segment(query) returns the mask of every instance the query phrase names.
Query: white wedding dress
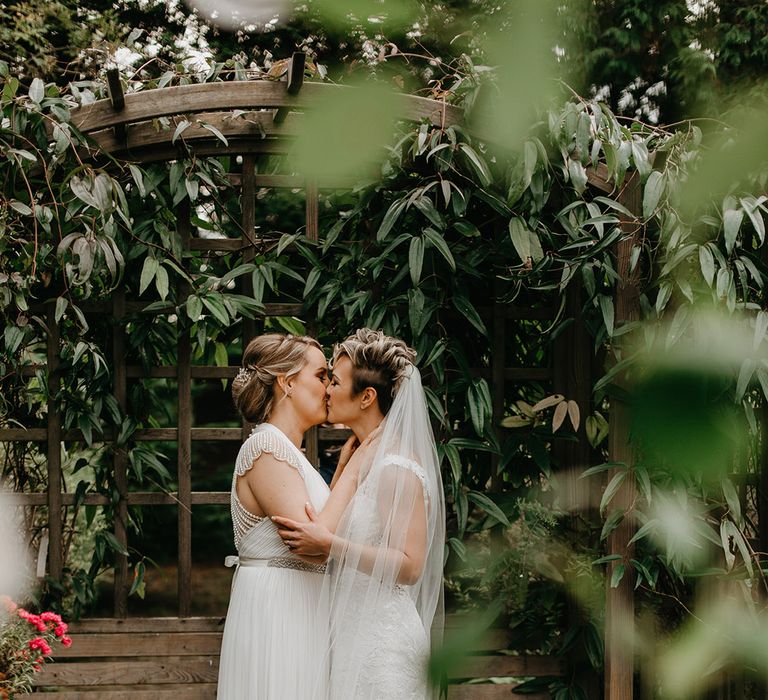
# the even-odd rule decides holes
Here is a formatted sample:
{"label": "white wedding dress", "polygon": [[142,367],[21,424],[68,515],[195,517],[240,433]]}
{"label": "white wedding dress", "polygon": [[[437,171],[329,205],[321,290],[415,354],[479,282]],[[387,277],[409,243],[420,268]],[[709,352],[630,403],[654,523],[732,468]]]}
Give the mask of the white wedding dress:
{"label": "white wedding dress", "polygon": [[[416,590],[413,586],[397,585],[383,586],[372,595],[368,576],[360,576],[349,582],[349,592],[344,608],[337,616],[332,642],[330,691],[328,700],[425,700],[431,696],[427,681],[426,669],[430,651],[429,635],[416,607],[414,596]],[[352,501],[349,516],[349,528],[357,533],[356,542],[374,547],[380,544],[384,527],[374,489],[369,488],[377,480],[372,476],[361,483]],[[395,455],[387,455],[378,469],[404,469],[417,475],[424,485],[425,499],[428,503],[427,487],[423,470],[414,462]]]}
{"label": "white wedding dress", "polygon": [[[443,621],[443,561],[445,542],[445,508],[440,469],[419,372],[412,364],[400,381],[391,407],[382,423],[380,433],[361,457],[359,485],[338,524],[324,579],[322,599],[328,605],[329,629],[328,654],[330,666],[329,700],[425,700],[436,696],[428,681],[427,670],[431,646],[441,642]],[[423,556],[420,571],[403,558],[408,550],[417,562],[420,550],[415,547],[421,537]]]}
{"label": "white wedding dress", "polygon": [[328,623],[327,606],[320,601],[324,567],[305,563],[292,554],[282,541],[273,522],[267,517],[255,516],[244,509],[236,494],[236,479],[251,468],[255,459],[265,451],[296,469],[303,478],[309,500],[318,512],[324,507],[329,494],[328,486],[297,447],[275,426],[265,423],[256,427],[240,449],[232,482],[231,506],[237,558],[228,558],[228,564],[237,563],[223,637],[217,695],[218,700],[323,700],[327,697],[328,659],[326,652]]}

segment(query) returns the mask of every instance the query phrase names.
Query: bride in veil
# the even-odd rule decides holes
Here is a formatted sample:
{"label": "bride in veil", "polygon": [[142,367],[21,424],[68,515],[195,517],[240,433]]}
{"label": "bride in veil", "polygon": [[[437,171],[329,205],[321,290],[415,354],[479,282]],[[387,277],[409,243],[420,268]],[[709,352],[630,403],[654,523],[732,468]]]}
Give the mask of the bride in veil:
{"label": "bride in veil", "polygon": [[333,533],[318,521],[311,506],[307,507],[310,523],[302,523],[275,516],[282,537],[294,554],[304,557],[323,555],[329,557],[323,584],[323,595],[330,608],[329,651],[330,670],[329,697],[333,700],[422,700],[432,696],[425,671],[431,645],[442,635],[443,614],[442,581],[445,534],[445,505],[438,460],[419,372],[413,362],[416,353],[399,340],[363,328],[335,347],[333,380],[328,389],[329,421],[347,423],[360,443],[347,468],[359,470],[358,486]]}

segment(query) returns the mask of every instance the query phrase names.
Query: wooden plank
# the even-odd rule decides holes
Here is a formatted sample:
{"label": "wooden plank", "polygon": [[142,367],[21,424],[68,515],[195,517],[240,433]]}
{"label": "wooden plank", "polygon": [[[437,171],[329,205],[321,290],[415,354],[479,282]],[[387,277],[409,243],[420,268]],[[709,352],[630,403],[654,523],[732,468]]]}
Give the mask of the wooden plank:
{"label": "wooden plank", "polygon": [[145,633],[150,634],[162,630],[162,634],[223,632],[225,617],[141,617],[120,619],[112,618],[93,618],[72,622],[69,627],[72,634],[110,634]]}
{"label": "wooden plank", "polygon": [[73,646],[68,648],[62,647],[55,649],[54,658],[143,657],[219,655],[221,647],[222,632],[194,632],[172,633],[156,631],[152,633],[130,633],[114,634],[102,633],[73,635]]}
{"label": "wooden plank", "polygon": [[[178,312],[178,307],[170,303],[160,308],[147,311],[146,307],[150,305],[146,302],[126,301],[125,308],[126,314],[146,313],[155,315],[174,314]],[[265,304],[265,316],[299,315],[304,307],[299,303],[269,303]],[[77,305],[86,314],[108,315],[112,313],[112,302],[92,302],[86,301]],[[48,301],[43,304],[36,304],[31,306],[32,313],[47,313],[47,308]]]}
{"label": "wooden plank", "polygon": [[49,398],[47,404],[47,488],[49,548],[48,552],[49,574],[56,582],[61,579],[63,567],[63,516],[61,499],[62,481],[61,456],[61,423],[59,411],[55,403],[60,388],[59,367],[59,326],[55,316],[55,301],[51,300],[47,305],[47,324],[48,328],[47,351],[48,386]]}
{"label": "wooden plank", "polygon": [[[609,700],[633,700],[633,648],[634,620],[633,575],[628,560],[633,556],[634,546],[629,543],[635,531],[633,519],[630,513],[608,537],[607,554],[619,554],[623,559],[609,563],[606,572],[605,669],[605,697]],[[640,315],[639,290],[639,266],[630,271],[631,254],[634,246],[639,244],[642,232],[642,224],[640,220],[642,188],[638,174],[633,172],[618,200],[637,217],[637,221],[622,222],[621,226],[629,236],[617,243],[617,271],[619,278],[614,305],[616,323],[637,320]],[[629,442],[629,409],[618,397],[612,397],[609,420],[609,461],[624,462],[630,469],[635,457]],[[634,479],[626,479],[612,500],[610,510],[620,508],[628,512],[633,506],[636,494]],[[626,569],[618,587],[611,587],[610,580],[614,569],[620,563],[625,563]],[[609,481],[619,470],[610,470],[606,476]],[[621,383],[624,377],[620,376],[614,381]]]}
{"label": "wooden plank", "polygon": [[[129,492],[126,496],[127,505],[145,506],[150,505],[177,505],[179,501],[177,492],[164,493],[160,492]],[[230,491],[216,492],[199,492],[191,491],[191,505],[230,505]],[[7,501],[11,504],[21,506],[42,506],[47,504],[47,493],[14,493],[8,495]],[[82,500],[80,504],[89,505],[109,505],[112,501],[107,495],[95,493],[87,493]],[[63,506],[71,506],[75,504],[75,493],[63,493],[61,499]]]}
{"label": "wooden plank", "polygon": [[521,656],[498,655],[494,656],[473,656],[462,659],[457,668],[451,671],[451,677],[458,678],[472,678],[534,676],[562,676],[566,672],[564,659],[550,656]]}
{"label": "wooden plank", "polygon": [[448,689],[448,700],[502,700],[506,698],[518,698],[521,700],[551,700],[551,696],[549,693],[525,694],[516,693],[514,690],[516,684],[472,684],[470,685],[450,685]]}
{"label": "wooden plank", "polygon": [[[113,394],[118,405],[124,414],[127,410],[127,387],[124,318],[125,312],[125,290],[122,285],[113,295],[113,326],[112,330],[113,358]],[[124,550],[128,549],[127,527],[128,519],[128,508],[126,500],[127,490],[127,453],[125,447],[115,447],[113,454],[113,466],[115,478],[115,486],[118,496],[114,529],[115,538]],[[128,562],[127,555],[115,551],[115,565],[113,591],[114,599],[114,613],[116,617],[127,617],[128,579]],[[119,84],[119,74],[117,79]]]}
{"label": "wooden plank", "polygon": [[219,658],[187,659],[182,658],[176,659],[145,661],[79,662],[61,662],[45,665],[42,671],[34,677],[35,684],[39,686],[90,686],[198,683],[217,683]]}
{"label": "wooden plank", "polygon": [[[272,111],[249,111],[234,118],[231,112],[206,112],[198,114],[182,134],[183,141],[188,144],[200,139],[211,140],[212,134],[202,124],[206,124],[218,129],[227,139],[237,137],[247,137],[253,139],[280,139],[283,150],[288,151],[292,146],[293,140],[299,131],[300,115],[289,115],[283,123],[273,123]],[[153,146],[167,144],[175,131],[175,124],[164,129],[156,120],[131,124],[125,141],[120,141],[110,128],[94,132],[90,135],[102,149],[109,152],[127,150],[143,150]]]}
{"label": "wooden plank", "polygon": [[[216,696],[216,684],[211,683],[203,684],[179,684],[170,689],[166,686],[163,690],[155,687],[149,688],[128,688],[117,690],[106,690],[102,688],[81,686],[75,690],[47,692],[39,691],[24,696],[31,698],[54,700],[80,700],[84,698],[88,700],[177,700],[181,698],[185,700],[214,700]],[[56,699],[52,698],[52,694],[56,694]]]}
{"label": "wooden plank", "polygon": [[[190,329],[186,324],[178,323],[177,357],[178,369],[177,401],[178,419],[177,454],[178,511],[178,571],[177,584],[179,617],[190,616],[192,595],[192,571],[191,474],[192,410],[191,380],[192,348],[190,336]],[[182,243],[182,250],[188,250],[190,235],[190,211],[188,203],[179,212],[177,224]],[[182,280],[179,286],[179,299],[186,299],[191,290],[189,283]]]}
{"label": "wooden plank", "polygon": [[[297,95],[288,95],[286,83],[262,80],[194,84],[142,91],[125,95],[125,109],[115,112],[109,99],[99,100],[73,111],[72,122],[80,130],[87,133],[124,124],[146,121],[166,116],[228,110],[288,107],[294,109],[303,109],[324,98],[335,94],[340,96],[346,91],[356,89],[352,87],[318,83],[307,83]],[[398,96],[400,118],[417,121],[426,118],[436,125],[447,126],[462,123],[463,111],[457,107],[426,98],[403,94]],[[169,131],[168,141],[173,135]]]}

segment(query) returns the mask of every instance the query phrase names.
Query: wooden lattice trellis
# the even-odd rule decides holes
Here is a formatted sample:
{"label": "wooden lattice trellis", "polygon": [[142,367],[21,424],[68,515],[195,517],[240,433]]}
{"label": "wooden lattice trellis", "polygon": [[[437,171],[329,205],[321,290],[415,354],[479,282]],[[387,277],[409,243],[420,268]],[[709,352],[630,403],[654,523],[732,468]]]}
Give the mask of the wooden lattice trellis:
{"label": "wooden lattice trellis", "polygon": [[[320,190],[350,187],[353,182],[309,180],[302,176],[257,174],[258,157],[286,153],[303,111],[324,92],[349,89],[321,84],[302,84],[301,54],[295,58],[286,82],[253,81],[194,85],[123,95],[113,74],[110,81],[111,98],[84,107],[73,114],[73,124],[92,137],[102,150],[140,162],[175,160],[184,154],[171,140],[172,130],[157,129],[153,119],[196,114],[202,122],[216,127],[229,141],[226,146],[203,127],[193,123],[184,131],[184,147],[201,156],[228,154],[241,157],[241,169],[228,175],[240,189],[242,237],[222,239],[204,239],[191,236],[190,209],[182,209],[177,220],[184,251],[241,252],[243,262],[253,261],[257,187],[304,189],[306,197],[305,224],[308,239],[318,240]],[[115,319],[112,341],[113,393],[120,408],[126,411],[128,379],[176,378],[178,419],[176,428],[140,429],[134,435],[135,441],[175,441],[177,445],[177,493],[128,492],[126,451],[115,449],[113,468],[119,499],[113,534],[123,549],[128,545],[126,526],[129,506],[178,506],[178,632],[199,627],[209,633],[220,629],[220,621],[183,623],[192,613],[192,507],[202,505],[229,505],[230,492],[196,491],[192,482],[192,441],[242,441],[250,428],[205,428],[192,425],[191,380],[233,378],[239,368],[192,365],[189,333],[178,334],[178,365],[145,369],[125,364],[125,316],[132,313],[173,313],[173,308],[145,311],[146,304],[127,299],[119,288],[110,302],[82,303],[83,312],[110,315]],[[528,381],[552,382],[553,388],[578,402],[584,416],[588,412],[591,384],[591,353],[588,333],[578,318],[581,301],[574,291],[568,301],[568,313],[578,320],[558,340],[553,367],[508,367],[505,361],[505,344],[510,321],[553,319],[555,310],[514,307],[497,300],[481,311],[489,322],[493,352],[490,369],[476,371],[490,380],[495,418],[503,415],[506,386]],[[62,490],[61,443],[82,440],[80,431],[64,431],[51,399],[46,428],[0,430],[0,441],[33,441],[47,444],[48,493],[15,494],[15,502],[24,506],[48,506],[48,571],[54,580],[62,577],[64,509],[75,504],[75,496]],[[463,122],[461,110],[434,100],[402,95],[401,118],[445,126]],[[58,393],[59,329],[55,317],[55,299],[43,304],[48,326],[47,372],[51,397]],[[607,697],[619,698],[617,687],[631,688],[632,663],[617,646],[608,650]],[[633,614],[631,580],[627,575],[618,589],[609,589],[608,630]],[[116,554],[114,593],[115,624],[127,616],[128,564],[127,556]],[[637,310],[637,287],[629,275],[616,299],[617,319],[631,319]],[[558,445],[560,462],[575,468],[588,465],[590,447],[583,441]],[[339,438],[338,430],[314,429],[306,436],[306,453],[311,462],[317,465],[320,442]],[[617,462],[630,460],[620,426],[621,416],[612,412],[612,456]],[[619,244],[620,273],[628,270],[629,254],[640,233],[636,222],[627,222],[629,237]],[[301,315],[301,305],[293,303],[266,303],[265,316]],[[113,629],[84,627],[83,632],[105,633],[121,629],[147,635],[153,625],[150,620]],[[611,535],[609,550],[624,553],[631,535],[628,524]],[[632,211],[638,211],[639,182],[631,180],[619,198]],[[591,186],[605,193],[613,190],[604,170],[598,168],[588,171]],[[109,505],[108,496],[86,493],[83,505]],[[243,341],[256,334],[256,320],[243,319]],[[530,675],[562,672],[558,663],[544,664]],[[66,664],[57,664],[64,675],[47,677],[48,684],[66,683]],[[234,109],[249,110],[249,120],[230,118]],[[244,296],[254,293],[249,278],[241,282]],[[621,502],[631,503],[630,485],[626,482]],[[107,432],[102,439],[109,443],[115,437]],[[196,679],[211,686],[211,677]],[[116,644],[106,647],[119,656]],[[180,298],[186,298],[188,290],[180,289]],[[502,488],[498,476],[492,487]]]}

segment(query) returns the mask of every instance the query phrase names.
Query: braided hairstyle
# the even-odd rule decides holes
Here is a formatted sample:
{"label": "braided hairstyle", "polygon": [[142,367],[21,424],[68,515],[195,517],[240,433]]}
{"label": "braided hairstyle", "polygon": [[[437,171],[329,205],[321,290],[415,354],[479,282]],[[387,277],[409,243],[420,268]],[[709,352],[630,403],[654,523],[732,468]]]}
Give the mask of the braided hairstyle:
{"label": "braided hairstyle", "polygon": [[386,335],[382,332],[366,328],[361,328],[334,347],[333,360],[345,355],[350,359],[352,367],[352,395],[356,396],[369,386],[376,390],[379,407],[383,415],[387,415],[402,378],[416,359],[416,352],[401,340]]}
{"label": "braided hairstyle", "polygon": [[316,347],[322,349],[317,340],[307,336],[296,336],[289,334],[264,334],[251,340],[243,354],[242,367],[232,384],[232,395],[237,409],[246,420],[253,423],[260,423],[269,419],[275,403],[275,384],[278,375],[285,375],[287,379],[299,373],[306,363],[306,353],[309,347]]}

